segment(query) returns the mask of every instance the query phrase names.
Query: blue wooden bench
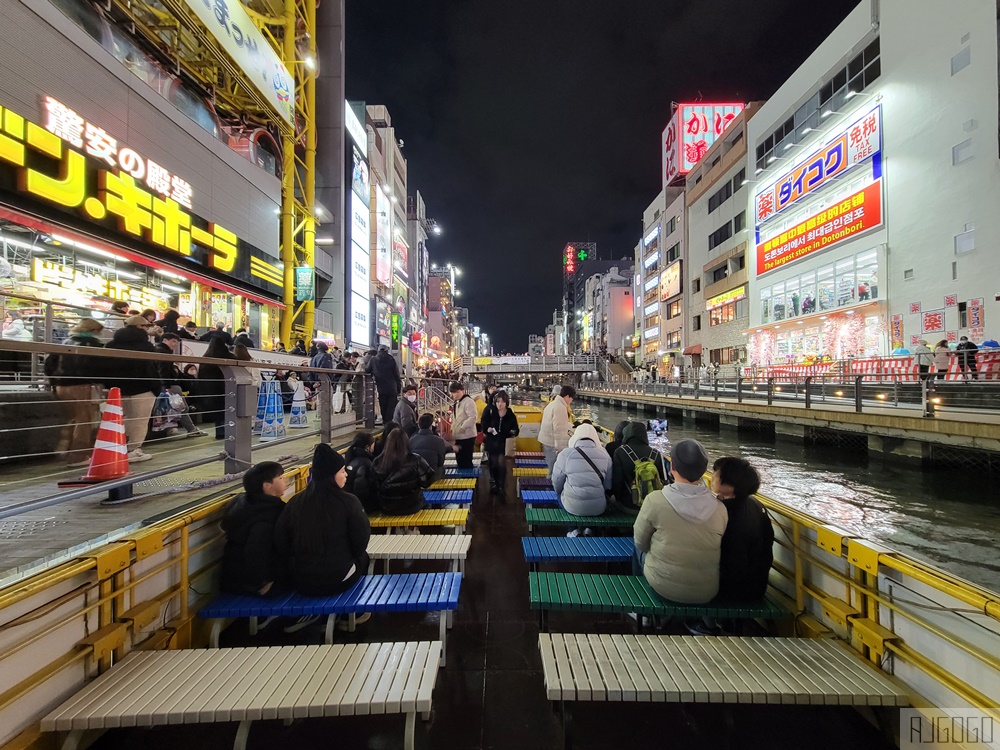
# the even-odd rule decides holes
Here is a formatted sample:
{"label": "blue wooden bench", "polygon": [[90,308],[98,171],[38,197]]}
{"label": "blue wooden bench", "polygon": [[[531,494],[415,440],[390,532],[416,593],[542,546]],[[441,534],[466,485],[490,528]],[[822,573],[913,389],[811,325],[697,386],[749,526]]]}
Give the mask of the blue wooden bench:
{"label": "blue wooden bench", "polygon": [[526,505],[558,506],[559,502],[558,493],[553,489],[525,489],[520,491],[520,497]]}
{"label": "blue wooden bench", "polygon": [[426,503],[430,506],[446,505],[450,504],[467,505],[471,504],[473,500],[474,490],[425,490],[423,494]]}
{"label": "blue wooden bench", "polygon": [[352,627],[354,615],[363,613],[412,612],[440,611],[439,635],[442,642],[441,665],[445,665],[445,642],[450,619],[447,612],[457,609],[462,573],[428,573],[373,575],[365,575],[348,591],[330,597],[309,597],[293,593],[267,598],[258,596],[222,594],[200,610],[199,617],[212,620],[210,647],[217,648],[224,618],[251,618],[250,633],[256,634],[257,618],[276,616],[298,617],[315,615],[326,616],[325,643],[332,644],[336,616],[349,616]]}
{"label": "blue wooden bench", "polygon": [[526,561],[533,564],[548,562],[628,562],[633,555],[634,545],[632,537],[579,537],[575,538],[557,537],[523,537],[521,539]]}
{"label": "blue wooden bench", "polygon": [[449,478],[462,478],[471,479],[478,478],[480,474],[479,467],[474,467],[469,469],[446,467],[444,470],[444,477]]}

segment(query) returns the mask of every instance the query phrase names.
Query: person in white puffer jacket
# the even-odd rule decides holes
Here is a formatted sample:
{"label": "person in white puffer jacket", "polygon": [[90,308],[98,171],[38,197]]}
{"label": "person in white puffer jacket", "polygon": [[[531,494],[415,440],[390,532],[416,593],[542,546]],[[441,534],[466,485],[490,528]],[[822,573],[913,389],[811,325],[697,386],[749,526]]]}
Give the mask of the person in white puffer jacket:
{"label": "person in white puffer jacket", "polygon": [[604,513],[607,507],[607,493],[611,488],[612,460],[601,443],[596,429],[588,422],[577,427],[566,448],[557,457],[553,471],[553,485],[558,494],[562,507],[569,513],[579,516],[595,516]]}

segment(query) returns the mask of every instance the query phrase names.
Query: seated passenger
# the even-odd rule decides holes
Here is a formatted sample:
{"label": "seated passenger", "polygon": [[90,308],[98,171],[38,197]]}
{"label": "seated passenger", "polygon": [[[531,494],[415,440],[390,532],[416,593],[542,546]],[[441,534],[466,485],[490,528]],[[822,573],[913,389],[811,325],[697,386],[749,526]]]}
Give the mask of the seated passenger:
{"label": "seated passenger", "polygon": [[611,458],[601,444],[596,429],[589,423],[579,425],[569,439],[567,448],[559,453],[553,468],[552,481],[563,508],[569,513],[579,516],[596,516],[605,512],[607,505],[606,491],[611,489]]}
{"label": "seated passenger", "polygon": [[244,492],[232,500],[226,507],[221,524],[226,537],[221,566],[221,590],[227,593],[264,595],[281,588],[280,582],[283,577],[282,560],[275,547],[274,534],[275,526],[285,507],[282,497],[287,488],[281,464],[268,461],[258,464],[249,469],[243,478]]}
{"label": "seated passenger", "polygon": [[434,481],[443,478],[444,474],[446,454],[453,449],[445,440],[433,431],[434,417],[431,413],[425,413],[418,419],[418,431],[410,439],[410,450],[425,460],[434,472]]}
{"label": "seated passenger", "polygon": [[376,440],[373,454],[375,458],[379,457],[384,449],[388,437],[394,430],[399,429],[399,425],[395,422],[389,421],[388,423],[384,424],[382,432]]}
{"label": "seated passenger", "polygon": [[411,383],[404,386],[403,391],[402,398],[398,401],[392,416],[392,421],[400,426],[408,436],[412,436],[418,429],[417,392],[417,386]]}
{"label": "seated passenger", "polygon": [[378,510],[378,503],[377,484],[373,468],[375,439],[371,433],[365,432],[360,432],[355,437],[344,455],[348,476],[344,489],[358,498],[366,512],[370,514]]}
{"label": "seated passenger", "polygon": [[[330,596],[350,589],[367,570],[369,563],[367,548],[370,536],[370,524],[358,498],[343,489],[347,479],[346,464],[343,457],[327,444],[319,444],[314,451],[311,480],[307,488],[290,499],[275,528],[276,546],[288,562],[292,587],[300,594],[311,596]],[[363,614],[356,622],[368,620]]]}
{"label": "seated passenger", "polygon": [[766,510],[753,495],[758,491],[760,484],[759,474],[745,459],[724,456],[713,463],[712,490],[727,509],[728,521],[721,545],[720,577],[718,599],[737,602],[760,600],[764,596],[773,559],[774,530]]}
{"label": "seated passenger", "polygon": [[379,505],[382,512],[388,515],[409,515],[417,512],[424,508],[425,502],[422,490],[430,486],[433,481],[434,473],[428,462],[410,450],[409,439],[401,429],[395,429],[387,438],[383,452],[374,462],[375,475],[378,485]]}
{"label": "seated passenger", "polygon": [[622,444],[624,428],[630,424],[628,420],[617,423],[613,433],[613,438],[605,447],[609,455],[613,458],[617,449]]}
{"label": "seated passenger", "polygon": [[642,500],[652,492],[661,488],[669,482],[662,454],[648,444],[646,425],[640,422],[631,422],[624,428],[622,444],[613,456],[612,487],[615,498],[625,511],[638,514]]}
{"label": "seated passenger", "polygon": [[707,453],[698,441],[686,439],[675,444],[671,453],[671,472],[675,482],[645,498],[634,525],[635,555],[633,559],[633,573],[643,575],[653,590],[668,601],[689,604],[700,604],[710,602],[718,593],[721,544],[728,517],[726,509],[701,479],[708,466]]}

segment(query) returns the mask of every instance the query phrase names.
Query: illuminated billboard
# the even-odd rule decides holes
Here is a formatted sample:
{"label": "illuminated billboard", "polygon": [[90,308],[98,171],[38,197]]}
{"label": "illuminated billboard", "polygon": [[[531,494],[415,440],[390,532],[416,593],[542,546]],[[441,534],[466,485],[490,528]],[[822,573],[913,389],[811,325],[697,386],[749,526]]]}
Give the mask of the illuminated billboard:
{"label": "illuminated billboard", "polygon": [[375,192],[376,196],[376,216],[375,220],[376,232],[376,278],[382,285],[389,286],[391,278],[390,219],[391,204],[389,199],[380,188],[376,188]]}
{"label": "illuminated billboard", "polygon": [[668,186],[687,174],[695,166],[728,126],[743,111],[744,103],[696,103],[678,105],[662,133],[661,144],[663,187]]}
{"label": "illuminated billboard", "polygon": [[[666,268],[660,275],[659,281],[660,293],[660,300],[664,301],[681,293],[681,265],[682,261],[678,260]],[[655,276],[650,281],[656,281]]]}

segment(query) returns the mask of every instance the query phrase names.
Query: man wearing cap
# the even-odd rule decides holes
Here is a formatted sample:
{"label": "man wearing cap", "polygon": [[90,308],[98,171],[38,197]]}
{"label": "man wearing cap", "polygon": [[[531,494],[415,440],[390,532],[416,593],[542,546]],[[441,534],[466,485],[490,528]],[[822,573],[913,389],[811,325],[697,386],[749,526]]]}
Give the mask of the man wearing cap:
{"label": "man wearing cap", "polygon": [[649,494],[644,500],[634,526],[635,554],[633,558],[633,573],[643,575],[653,590],[665,600],[686,604],[702,604],[711,601],[718,593],[722,538],[728,522],[728,514],[725,507],[704,483],[703,478],[708,466],[708,456],[699,441],[685,439],[675,444],[671,453],[670,469],[675,481],[661,490]]}

